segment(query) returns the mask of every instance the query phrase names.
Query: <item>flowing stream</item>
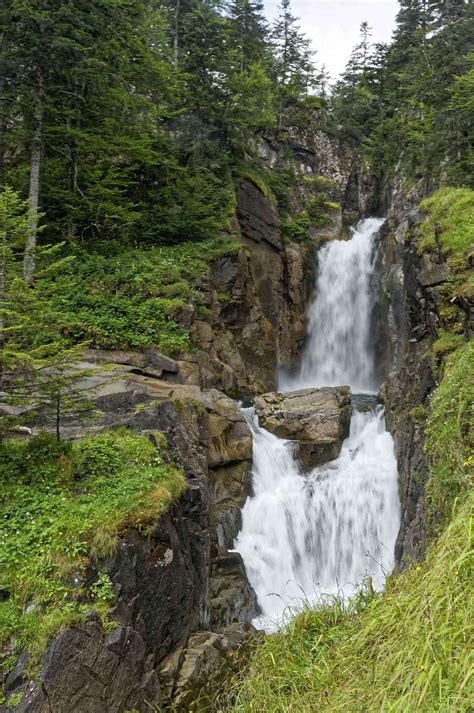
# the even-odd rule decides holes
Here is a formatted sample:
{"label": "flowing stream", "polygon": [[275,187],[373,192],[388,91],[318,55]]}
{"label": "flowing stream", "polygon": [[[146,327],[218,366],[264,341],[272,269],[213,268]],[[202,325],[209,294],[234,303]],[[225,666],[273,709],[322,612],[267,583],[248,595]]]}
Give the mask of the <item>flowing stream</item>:
{"label": "flowing stream", "polygon": [[[368,576],[376,590],[381,588],[394,563],[394,548],[399,526],[398,474],[392,437],[385,428],[383,409],[375,404],[375,398],[355,396],[350,434],[344,443],[339,458],[304,475],[300,470],[293,444],[277,437],[260,427],[252,409],[246,409],[246,417],[253,433],[253,495],[247,501],[242,512],[242,528],[234,545],[243,558],[249,580],[256,591],[261,614],[254,624],[271,632],[306,602],[318,604],[329,595],[350,596]],[[359,222],[349,241],[331,241],[319,251],[315,296],[308,313],[308,338],[297,374],[280,374],[280,392],[318,386],[350,385],[354,394],[374,394],[377,388],[370,336],[370,319],[373,302],[375,237],[383,221],[374,217]]]}

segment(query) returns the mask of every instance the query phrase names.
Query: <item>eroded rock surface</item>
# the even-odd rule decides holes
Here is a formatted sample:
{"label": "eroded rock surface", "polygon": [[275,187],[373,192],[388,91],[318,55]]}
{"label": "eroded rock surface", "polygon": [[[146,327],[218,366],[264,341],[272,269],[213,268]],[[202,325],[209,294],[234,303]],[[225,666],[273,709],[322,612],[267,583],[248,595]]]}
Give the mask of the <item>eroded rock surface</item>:
{"label": "eroded rock surface", "polygon": [[255,402],[256,410],[260,425],[276,435],[299,443],[299,456],[302,463],[307,469],[337,458],[341,450],[343,440],[348,436],[352,411],[350,387],[346,386],[340,387],[327,387],[319,389],[305,389],[284,394],[270,393],[258,397]]}
{"label": "eroded rock surface", "polygon": [[[78,713],[122,713],[127,710],[145,711],[166,709],[178,693],[194,696],[197,690],[205,697],[224,671],[230,672],[235,651],[253,631],[250,623],[257,612],[255,595],[248,582],[240,554],[229,551],[240,527],[240,510],[250,492],[251,435],[238,404],[215,389],[203,390],[197,386],[172,384],[150,375],[150,357],[117,351],[108,357],[117,361],[88,378],[96,385],[96,405],[102,415],[88,425],[68,424],[65,428],[68,437],[78,438],[86,432],[126,426],[157,442],[159,432],[166,438],[171,458],[184,469],[188,488],[168,512],[157,519],[155,528],[145,536],[131,526],[122,531],[116,554],[108,559],[91,565],[91,569],[106,569],[114,586],[115,602],[111,615],[117,627],[107,634],[95,614],[84,624],[68,627],[54,638],[41,660],[39,683],[29,680],[24,664],[26,651],[9,678],[6,695],[23,694],[19,705],[0,706],[0,711],[32,713],[73,710]],[[174,365],[163,360],[158,368],[158,353],[153,356],[157,368],[172,370]],[[82,365],[95,366],[90,360]]]}

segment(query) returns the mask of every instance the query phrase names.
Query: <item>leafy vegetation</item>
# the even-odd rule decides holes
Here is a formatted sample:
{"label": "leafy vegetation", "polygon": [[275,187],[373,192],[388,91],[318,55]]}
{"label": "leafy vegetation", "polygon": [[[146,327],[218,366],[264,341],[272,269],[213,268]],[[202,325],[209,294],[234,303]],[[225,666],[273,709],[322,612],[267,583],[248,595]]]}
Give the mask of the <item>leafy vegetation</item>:
{"label": "leafy vegetation", "polygon": [[75,342],[86,342],[96,347],[141,349],[154,346],[167,353],[190,347],[190,331],[179,323],[180,310],[193,298],[192,280],[207,271],[209,261],[236,252],[239,246],[229,235],[197,243],[184,243],[174,246],[158,246],[145,249],[123,249],[119,251],[86,252],[81,250],[56,281],[51,299],[54,309],[61,310],[69,331],[69,338]]}
{"label": "leafy vegetation", "polygon": [[60,627],[79,619],[92,609],[105,616],[113,596],[112,584],[106,571],[100,568],[100,562],[114,553],[120,532],[129,525],[144,532],[184,489],[184,477],[181,471],[165,462],[164,453],[157,450],[147,438],[124,430],[92,436],[78,443],[58,443],[48,434],[40,435],[28,441],[6,441],[0,448],[1,513],[0,528],[0,565],[2,588],[0,607],[0,642],[8,653],[2,664],[6,669],[26,646],[34,659],[42,653],[49,639]]}

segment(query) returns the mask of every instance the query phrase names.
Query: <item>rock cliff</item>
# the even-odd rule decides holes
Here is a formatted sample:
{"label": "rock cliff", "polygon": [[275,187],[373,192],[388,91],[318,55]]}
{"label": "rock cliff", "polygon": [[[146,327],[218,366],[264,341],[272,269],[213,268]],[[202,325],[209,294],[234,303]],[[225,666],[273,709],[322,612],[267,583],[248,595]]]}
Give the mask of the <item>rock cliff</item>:
{"label": "rock cliff", "polygon": [[421,236],[420,227],[427,217],[418,209],[419,194],[414,188],[408,196],[394,186],[392,205],[383,242],[382,301],[385,311],[385,328],[379,335],[379,348],[384,354],[388,375],[381,391],[388,427],[394,437],[398,462],[402,519],[396,550],[396,560],[402,569],[424,557],[427,531],[425,495],[425,485],[428,475],[428,468],[424,450],[424,415],[429,410],[429,398],[437,382],[443,352],[435,345],[442,333],[449,333],[454,326],[461,340],[471,334],[473,326],[472,304],[461,296],[452,296],[448,288],[450,277],[449,257],[439,243],[426,250],[420,248]]}
{"label": "rock cliff", "polygon": [[[28,678],[28,652],[22,656],[5,683],[6,696],[23,694],[15,710],[43,713],[68,710],[122,713],[126,710],[148,711],[151,703],[159,708],[171,700],[196,700],[231,670],[243,640],[252,635],[251,620],[256,612],[255,596],[247,580],[240,555],[227,551],[239,529],[240,510],[250,490],[251,434],[237,404],[219,391],[169,384],[150,375],[147,369],[156,367],[162,356],[153,351],[146,355],[122,352],[115,355],[121,363],[109,364],[109,371],[95,374],[96,402],[102,413],[93,430],[123,426],[157,439],[157,433],[165,435],[173,460],[184,469],[188,484],[186,492],[166,515],[161,516],[147,536],[130,526],[123,531],[116,554],[107,561],[91,564],[91,569],[106,569],[113,583],[115,602],[111,616],[117,627],[106,631],[96,614],[58,634],[42,657],[38,682]],[[67,436],[76,437],[82,433],[71,423]],[[170,370],[173,365],[165,360],[160,364]],[[84,361],[84,368],[94,365]]]}

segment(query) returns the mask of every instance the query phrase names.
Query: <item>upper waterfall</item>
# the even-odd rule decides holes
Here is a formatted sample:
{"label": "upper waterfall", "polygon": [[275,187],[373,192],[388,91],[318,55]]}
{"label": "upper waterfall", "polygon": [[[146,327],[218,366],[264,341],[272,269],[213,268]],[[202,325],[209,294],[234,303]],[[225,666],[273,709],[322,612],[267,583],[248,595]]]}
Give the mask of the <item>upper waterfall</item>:
{"label": "upper waterfall", "polygon": [[[242,529],[234,545],[243,557],[249,580],[256,592],[262,615],[256,624],[270,630],[279,625],[286,612],[292,613],[306,601],[317,603],[326,594],[350,596],[366,577],[371,577],[374,588],[381,588],[394,563],[394,548],[399,526],[398,473],[393,441],[385,426],[382,407],[368,406],[366,398],[361,412],[355,404],[350,433],[337,459],[303,474],[295,454],[295,444],[276,437],[259,425],[252,409],[246,412],[253,435],[253,496],[248,499],[242,511]],[[292,377],[280,375],[280,391],[309,387],[350,385],[353,391],[373,393],[377,387],[370,329],[375,290],[375,236],[384,220],[371,218],[357,224],[350,240],[332,241],[320,250],[314,301],[309,308],[308,337],[298,373]]]}
{"label": "upper waterfall", "polygon": [[378,386],[375,380],[374,350],[370,341],[370,323],[375,294],[373,281],[374,245],[375,237],[384,220],[379,218],[370,218],[361,221],[352,232],[352,238],[347,241],[334,240],[329,242],[319,251],[315,295],[308,312],[308,337],[302,356],[300,367],[296,374],[280,373],[279,387],[281,391],[286,391],[309,387],[350,385],[353,392],[375,392]]}

